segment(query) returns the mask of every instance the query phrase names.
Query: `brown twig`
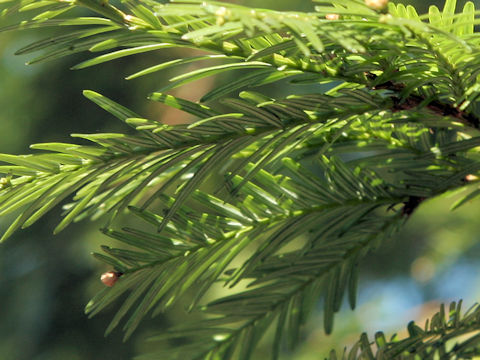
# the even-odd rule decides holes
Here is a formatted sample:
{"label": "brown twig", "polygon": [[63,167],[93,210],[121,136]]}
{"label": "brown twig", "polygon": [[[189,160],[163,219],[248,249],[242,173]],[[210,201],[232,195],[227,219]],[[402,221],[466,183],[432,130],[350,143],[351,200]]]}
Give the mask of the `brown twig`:
{"label": "brown twig", "polygon": [[[411,94],[403,100],[397,96],[391,96],[391,100],[393,101],[393,111],[411,110],[411,109],[416,108],[423,104],[428,109],[440,116],[449,116],[455,118],[460,122],[477,129],[480,128],[480,119],[474,115],[461,110],[450,104],[443,103],[437,100],[434,100],[425,104],[426,100],[424,97],[415,94]],[[405,88],[405,84],[398,84],[391,81],[386,82],[373,86],[372,89],[377,90],[382,89],[389,90],[396,93],[400,93]],[[368,72],[367,77],[372,80],[376,79],[376,75],[369,73]]]}
{"label": "brown twig", "polygon": [[404,205],[402,209],[402,215],[407,216],[409,217],[415,210],[426,198],[424,197],[410,196],[406,202],[404,202]]}

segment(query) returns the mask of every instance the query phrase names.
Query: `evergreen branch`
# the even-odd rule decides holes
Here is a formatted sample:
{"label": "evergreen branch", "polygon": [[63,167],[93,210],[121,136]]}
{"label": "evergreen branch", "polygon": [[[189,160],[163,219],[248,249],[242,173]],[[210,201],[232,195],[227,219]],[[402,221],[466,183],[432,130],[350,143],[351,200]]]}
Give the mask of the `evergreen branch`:
{"label": "evergreen branch", "polygon": [[[262,159],[249,176],[293,150],[298,142],[306,139],[314,132],[332,125],[314,121],[305,111],[302,102],[285,107],[281,100],[255,105],[240,100],[230,101],[228,105],[243,112],[228,116],[218,116],[216,112],[206,107],[162,94],[155,94],[152,99],[176,106],[197,116],[215,115],[190,126],[165,126],[139,117],[133,112],[94,92],[86,92],[86,96],[123,121],[136,128],[140,132],[135,136],[116,134],[76,135],[96,143],[98,147],[88,147],[66,144],[37,144],[32,148],[53,151],[47,154],[20,156],[3,155],[2,160],[13,165],[0,167],[0,171],[17,176],[3,189],[1,210],[5,214],[26,207],[5,234],[4,239],[11,235],[17,228],[30,226],[45,213],[71,194],[76,192],[75,203],[66,208],[67,216],[55,230],[60,231],[72,221],[85,216],[99,217],[109,212],[112,218],[128,205],[141,200],[147,207],[161,193],[182,176],[189,173],[193,176],[177,195],[177,201],[169,212],[173,215],[175,210],[206,176],[210,175],[220,159],[240,153],[250,145],[265,143],[248,161]],[[327,113],[319,112],[317,116],[335,117],[342,113],[342,109],[350,109],[342,115],[354,116],[373,106],[369,103],[345,97],[318,96],[312,110],[334,100],[335,110],[329,108]],[[156,187],[155,191],[142,200],[150,187]],[[169,219],[171,215],[166,215],[165,224]],[[43,187],[52,183],[52,187]]]}
{"label": "evergreen branch", "polygon": [[[276,67],[285,67],[307,73],[317,74],[317,79],[324,77],[362,84],[366,83],[365,79],[358,75],[358,67],[372,66],[371,71],[385,70],[385,76],[391,73],[371,62],[372,57],[380,64],[393,55],[395,51],[384,51],[400,41],[407,43],[412,54],[425,59],[425,65],[433,60],[425,57],[425,46],[439,60],[435,63],[443,66],[449,76],[456,93],[464,93],[461,81],[463,70],[455,68],[461,63],[451,64],[443,53],[445,48],[452,52],[450,44],[455,41],[463,47],[464,42],[457,38],[450,39],[447,32],[444,37],[450,43],[437,49],[422,33],[426,31],[433,34],[437,29],[431,29],[425,24],[421,23],[410,27],[420,41],[404,40],[401,28],[406,26],[397,20],[382,20],[364,5],[364,17],[368,13],[373,16],[366,24],[358,25],[355,19],[349,21],[335,22],[318,19],[318,14],[299,14],[255,10],[256,17],[262,18],[272,34],[239,40],[229,41],[229,32],[223,31],[223,25],[212,26],[212,22],[222,18],[225,24],[237,24],[253,34],[256,25],[251,25],[252,9],[236,6],[230,10],[229,5],[221,3],[202,4],[193,0],[187,4],[171,4],[164,6],[155,6],[151,11],[144,9],[142,21],[138,20],[136,25],[128,27],[106,41],[100,37],[95,45],[89,37],[81,46],[71,42],[68,46],[76,52],[88,49],[93,51],[106,50],[114,46],[137,46],[132,48],[106,54],[78,65],[76,69],[124,56],[165,47],[178,46],[186,46],[204,49],[247,60],[241,67],[249,67],[248,59],[254,57]],[[256,54],[286,42],[290,44],[292,40],[279,35],[283,31],[292,32],[295,40],[306,38],[309,42],[303,46],[312,46],[318,54],[313,54],[307,59],[299,57],[293,53],[273,52],[260,57]],[[183,15],[195,29],[193,33],[202,33],[198,39],[182,26],[171,27],[172,19],[181,19]],[[362,38],[362,48],[352,48],[353,35],[349,28],[352,24],[357,25],[356,34],[360,28],[366,34],[354,35],[358,39]],[[165,90],[196,79],[196,74],[190,74],[182,81],[166,86]],[[334,52],[334,56],[327,60],[321,53],[325,51],[319,47],[320,42],[328,45],[326,51]],[[214,39],[207,41],[201,40],[208,35],[201,32],[207,29],[215,34]],[[157,16],[168,23],[166,27],[159,27],[160,21],[153,21],[155,11]],[[424,73],[426,82],[431,76],[431,66],[426,66]],[[162,64],[154,69],[145,69],[144,74],[168,67]],[[214,72],[207,69],[197,70],[202,77]],[[202,20],[194,27],[190,21],[197,16]],[[230,65],[221,65],[219,69],[229,70],[237,68]],[[405,85],[404,89],[416,89],[417,83]],[[411,54],[405,54],[400,62],[409,61]],[[363,7],[357,4],[351,8],[358,12]],[[315,27],[315,31],[310,32],[304,33],[309,26]],[[355,62],[348,68],[344,67],[355,57]],[[254,77],[251,82],[240,82],[243,86],[252,85]],[[476,72],[469,61],[469,73]],[[383,34],[378,32],[380,23],[384,27]],[[303,25],[291,26],[291,20]],[[156,30],[151,30],[152,22],[157,24]],[[351,39],[349,45],[342,43],[347,38]],[[219,39],[216,32],[221,30],[223,35]],[[136,9],[135,5],[129,4],[130,9]],[[171,65],[177,65],[179,61],[174,61]],[[358,53],[352,58],[351,52]],[[455,112],[449,112],[453,115],[460,115]],[[65,54],[62,49],[58,55]],[[469,116],[467,121],[474,121]],[[330,13],[335,8],[329,8]],[[459,46],[454,46],[456,52]],[[131,33],[122,35],[126,31]],[[435,39],[440,38],[437,33]],[[374,42],[376,48],[371,47]],[[48,24],[38,23],[43,26]],[[370,41],[367,47],[366,41]]]}
{"label": "evergreen branch", "polygon": [[[355,268],[358,260],[378,241],[381,231],[375,232],[371,230],[367,233],[358,236],[355,240],[341,237],[327,245],[320,246],[305,259],[303,251],[291,257],[278,257],[275,262],[279,276],[267,280],[254,282],[255,288],[212,302],[203,311],[217,316],[189,326],[181,326],[164,335],[152,338],[153,341],[157,340],[193,337],[194,343],[174,349],[169,348],[164,351],[140,357],[144,359],[163,357],[174,359],[180,357],[187,359],[202,359],[216,356],[225,359],[232,359],[235,353],[240,352],[246,358],[251,356],[255,346],[270,325],[277,319],[277,329],[274,348],[272,354],[274,359],[278,358],[282,338],[286,338],[291,348],[296,343],[301,326],[306,320],[316,299],[321,293],[323,282],[328,279],[329,287],[326,291],[325,326],[330,328],[333,314],[338,310],[344,291],[336,286],[340,283],[347,284],[350,277],[353,282],[348,286],[352,292],[355,288]],[[385,230],[399,220],[391,218],[385,222]],[[267,262],[263,268],[258,270],[258,276],[273,266]],[[354,299],[356,295],[350,295]]]}
{"label": "evergreen branch", "polygon": [[[5,166],[1,169],[5,174],[21,175],[4,188],[2,211],[7,214],[31,203],[9,229],[4,237],[9,237],[14,230],[31,225],[47,211],[77,190],[76,204],[66,210],[70,214],[57,228],[57,232],[83,213],[97,217],[108,212],[114,215],[123,208],[137,199],[152,185],[159,188],[144,202],[148,205],[176,179],[188,173],[196,174],[178,194],[178,201],[171,210],[172,215],[175,210],[205,176],[210,174],[217,158],[241,152],[249,145],[261,143],[266,144],[243,162],[258,162],[256,168],[249,171],[246,181],[257,172],[295,149],[299,143],[303,143],[317,131],[326,131],[341,119],[325,124],[312,122],[312,119],[334,118],[342,115],[348,118],[372,109],[376,102],[361,91],[351,91],[340,96],[323,95],[315,96],[291,97],[284,100],[260,103],[255,106],[237,99],[229,104],[247,115],[237,113],[234,117],[213,116],[191,126],[167,127],[140,118],[130,111],[95,93],[88,92],[87,96],[104,108],[141,131],[141,136],[136,137],[119,134],[84,135],[82,137],[97,143],[100,148],[82,147],[65,144],[37,144],[34,148],[57,151],[57,154],[16,157],[4,155],[1,159],[15,166]],[[217,114],[208,108],[159,94],[154,99],[167,103],[176,103],[179,107],[197,115]],[[466,148],[461,146],[438,148],[443,153],[460,152],[476,145],[476,141],[465,142]],[[421,154],[432,154],[431,145],[423,148]],[[159,186],[162,175],[167,182]],[[455,178],[451,178],[450,186],[454,185]],[[50,187],[43,187],[46,183],[54,184]],[[96,177],[100,172],[104,173],[102,177]],[[236,171],[243,170],[243,164]]]}
{"label": "evergreen branch", "polygon": [[[356,192],[350,191],[343,195],[336,195],[332,200],[327,197],[301,198],[299,190],[309,187],[286,179],[280,187],[269,173],[263,172],[261,176],[263,189],[249,182],[240,189],[245,197],[255,192],[257,199],[256,208],[251,208],[247,211],[197,191],[194,196],[202,205],[220,214],[206,213],[196,217],[193,210],[184,205],[175,212],[160,235],[150,235],[134,229],[126,229],[122,232],[107,230],[107,234],[142,251],[138,251],[104,248],[110,257],[101,254],[100,259],[114,266],[117,271],[123,274],[115,289],[102,293],[89,303],[86,311],[94,315],[126,291],[131,290],[130,300],[126,301],[106,332],[111,331],[137,299],[149,288],[139,309],[133,313],[126,326],[126,336],[130,335],[146,312],[155,307],[155,313],[162,311],[173,304],[193,285],[202,289],[193,301],[192,306],[200,299],[202,295],[241,251],[254,242],[258,248],[257,254],[244,264],[243,270],[231,275],[231,286],[241,278],[248,277],[258,263],[268,260],[278,249],[295,238],[286,235],[294,231],[297,237],[306,232],[319,236],[313,229],[320,221],[325,223],[324,229],[330,229],[341,220],[343,227],[336,225],[336,232],[362,222],[365,215],[377,208],[401,200],[387,199],[374,199],[373,194],[380,194],[383,190],[373,188],[367,184]],[[165,223],[164,216],[158,216],[149,212],[134,210],[137,214],[157,227]],[[165,206],[170,210],[176,200],[166,198]],[[151,278],[147,268],[154,272],[161,271],[162,275]],[[290,195],[277,200],[274,194],[284,194],[286,190]],[[146,249],[154,249],[154,254],[147,256]],[[368,195],[368,199],[360,200],[358,194]],[[236,177],[233,182],[244,183],[243,179]],[[159,245],[166,242],[166,246],[159,252]],[[272,231],[273,235],[265,237],[261,235]],[[330,222],[332,216],[337,218],[336,222]],[[131,276],[137,280],[133,284],[130,280]],[[316,205],[319,200],[323,205]],[[322,185],[310,183],[317,187]]]}
{"label": "evergreen branch", "polygon": [[[5,236],[21,226],[28,226],[70,194],[84,187],[88,190],[78,192],[78,203],[67,211],[72,213],[56,230],[60,230],[86,210],[96,217],[107,212],[115,214],[145,192],[148,187],[158,184],[161,176],[165,176],[168,181],[157,189],[153,196],[145,200],[147,205],[175,180],[187,173],[198,174],[189,183],[193,185],[212,172],[210,167],[216,163],[216,156],[225,156],[224,150],[232,154],[242,152],[249,144],[262,142],[266,145],[247,158],[245,162],[258,162],[256,169],[252,169],[246,179],[296,148],[296,143],[290,139],[304,142],[317,131],[328,131],[329,127],[335,126],[335,121],[326,124],[311,122],[313,118],[335,118],[341,114],[348,118],[365,112],[375,102],[360,92],[352,99],[353,92],[335,97],[325,95],[317,96],[292,97],[282,101],[261,103],[254,106],[238,100],[229,104],[247,114],[233,117],[214,116],[191,126],[175,127],[159,126],[155,123],[140,119],[135,114],[105,98],[91,92],[86,94],[104,108],[141,131],[141,136],[133,137],[119,134],[81,135],[86,139],[96,142],[100,148],[82,147],[65,144],[37,144],[34,148],[55,151],[59,153],[21,157],[3,155],[3,160],[14,165],[2,167],[4,173],[22,176],[12,180],[9,187],[4,188],[2,212],[8,213],[32,202],[27,211],[19,216]],[[175,98],[175,103],[193,114],[216,114],[208,109]],[[466,147],[446,145],[438,150],[444,153],[455,153],[475,146],[476,141],[465,142]],[[419,154],[432,155],[432,144],[424,147]],[[168,103],[173,98],[161,95],[155,99]],[[196,185],[182,188],[184,198]],[[39,189],[53,180],[54,187]],[[184,201],[180,197],[172,212]],[[105,176],[97,179],[96,174],[106,171]],[[323,104],[329,104],[327,112],[322,111]],[[237,124],[236,133],[232,133],[232,126]],[[305,101],[316,100],[307,107]],[[237,171],[244,169],[242,164]],[[205,166],[203,172],[197,173]]]}
{"label": "evergreen branch", "polygon": [[[326,0],[312,13],[270,11],[223,3],[186,0],[163,4],[152,1],[124,0],[118,7],[101,0],[44,1],[24,0],[1,12],[1,16],[39,10],[27,20],[1,30],[11,30],[62,26],[67,32],[26,46],[19,53],[47,51],[30,62],[41,62],[84,51],[103,52],[72,67],[80,69],[133,55],[176,47],[195,48],[209,54],[164,62],[133,73],[128,79],[199,61],[220,61],[171,78],[170,83],[150,95],[151,99],[187,112],[198,119],[189,125],[169,126],[148,119],[90,90],[84,95],[137,131],[134,135],[114,134],[74,135],[95,143],[91,146],[51,143],[31,146],[48,153],[22,156],[0,154],[0,171],[6,175],[0,182],[0,215],[21,212],[2,239],[21,227],[27,227],[69,196],[75,194],[56,230],[61,231],[72,221],[109,214],[112,221],[127,206],[133,214],[156,227],[151,232],[129,227],[118,231],[108,226],[103,232],[126,245],[125,249],[105,247],[96,257],[113,267],[119,280],[88,303],[86,311],[92,316],[128,293],[106,332],[112,331],[126,316],[125,337],[129,337],[148,312],[157,315],[185,297],[190,290],[198,291],[187,305],[192,310],[216,281],[236,290],[241,280],[249,282],[248,289],[204,305],[205,321],[174,329],[162,338],[191,340],[188,345],[163,351],[162,358],[249,358],[269,325],[276,320],[273,357],[278,357],[283,339],[291,347],[295,345],[301,327],[319,296],[324,298],[324,328],[328,334],[347,290],[352,309],[355,304],[359,260],[380,245],[407,220],[423,201],[470,183],[480,171],[479,138],[470,127],[478,128],[480,123],[476,109],[479,95],[480,49],[474,29],[476,12],[471,2],[456,16],[454,0],[448,0],[442,13],[433,6],[428,16],[419,16],[413,7],[389,4],[389,13],[373,11],[360,0]],[[443,343],[471,330],[477,324],[463,322],[454,304],[451,324],[440,313],[424,331],[411,324],[409,339],[394,344],[377,335],[378,358],[425,356],[470,355],[476,353],[477,335],[449,350]],[[202,97],[203,102],[220,99],[229,111],[180,99],[164,92],[197,80],[244,69],[246,76],[216,88]],[[242,90],[285,80],[300,84],[326,84],[333,89],[315,88],[309,94],[273,99],[266,94]],[[365,334],[348,357],[375,358]],[[204,183],[210,176],[223,175],[220,188],[213,196]],[[77,7],[90,9],[96,17],[61,17]],[[338,14],[339,22],[323,18],[327,14]],[[479,195],[476,189],[457,205]],[[240,91],[238,98],[224,99],[227,94]]]}
{"label": "evergreen branch", "polygon": [[[254,241],[258,247],[255,254],[238,269],[228,272],[227,282],[233,287],[240,279],[255,279],[251,284],[253,289],[210,304],[205,311],[222,316],[197,324],[192,328],[181,328],[160,337],[187,337],[191,334],[203,334],[190,346],[182,346],[178,351],[170,349],[160,355],[165,356],[199,359],[216,354],[227,359],[238,349],[249,349],[244,356],[250,353],[268,325],[277,317],[283,322],[293,315],[306,319],[306,315],[292,313],[292,301],[300,307],[306,297],[312,301],[313,294],[303,294],[305,288],[320,290],[320,284],[327,281],[330,290],[326,290],[325,329],[331,331],[333,314],[339,310],[345,285],[349,283],[351,307],[355,305],[355,269],[358,262],[367,252],[379,245],[383,237],[387,238],[404,222],[404,215],[410,215],[419,202],[413,203],[412,197],[405,200],[401,211],[392,216],[385,215],[385,222],[379,221],[378,213],[372,210],[382,207],[388,208],[402,202],[401,198],[396,199],[387,193],[382,186],[372,186],[372,177],[356,177],[338,162],[333,162],[334,167],[325,162],[327,184],[317,183],[305,169],[295,169],[295,181],[283,179],[281,186],[274,177],[263,171],[256,179],[263,188],[248,183],[239,190],[243,196],[256,195],[256,207],[249,207],[247,212],[230,204],[226,207],[218,200],[197,191],[196,196],[203,204],[222,212],[228,217],[233,216],[245,224],[238,237],[236,229],[220,242],[214,242],[212,249],[217,245],[229,254],[222,262],[211,263],[223,257],[215,250],[199,262],[194,248],[187,249],[188,256],[177,255],[177,259],[183,259],[182,263],[173,261],[170,275],[163,274],[156,281],[161,285],[150,287],[154,294],[159,291],[163,297],[154,314],[162,311],[173,303],[195,281],[182,279],[189,278],[192,273],[203,278],[194,278],[202,294],[225,270],[228,265],[246,246]],[[89,311],[98,312],[116,298],[132,284],[129,279],[132,275],[138,284],[139,280],[134,274],[152,266],[157,267],[162,262],[152,262],[140,267],[124,265],[116,268],[125,273],[126,278],[117,291],[112,290],[106,301],[102,299],[108,292],[102,294],[90,304]],[[203,224],[194,218],[189,220],[192,211],[179,209],[168,225],[173,230],[164,238],[188,236],[188,240],[195,242],[190,231],[183,231],[178,219],[183,218],[183,223]],[[143,315],[156,304],[148,302],[154,298],[159,301],[159,297],[149,292],[140,306],[141,311],[135,311],[125,327],[129,336]],[[296,238],[307,234],[309,239],[301,249],[278,256],[278,252]],[[116,238],[131,245],[135,243],[130,236],[140,233],[129,230],[121,236],[117,232]],[[157,226],[163,222],[163,218],[144,212],[140,214]],[[112,264],[123,259],[124,253],[107,251],[117,259],[108,262]],[[132,296],[136,300],[146,288],[136,286]],[[115,326],[126,311],[122,308],[109,330]],[[297,325],[295,332],[289,333],[288,338],[297,339],[298,329]],[[226,217],[223,221],[215,221],[216,225],[230,223]],[[273,201],[278,194],[282,194],[283,202]],[[243,182],[242,178],[235,177],[233,185]],[[127,309],[133,305],[134,300],[125,302]],[[264,239],[261,235],[272,230],[272,234]],[[200,266],[204,272],[191,270]],[[281,343],[281,335],[276,341],[276,347]],[[301,208],[309,203],[310,209]],[[235,240],[229,244],[228,236]],[[178,283],[177,291],[171,287]],[[173,279],[167,286],[166,279]],[[199,231],[200,238],[207,239]],[[190,266],[181,265],[191,262]]]}
{"label": "evergreen branch", "polygon": [[[465,314],[461,314],[462,300],[457,303],[451,302],[448,314],[442,304],[439,311],[428,321],[423,329],[417,325],[413,321],[408,324],[408,338],[400,339],[395,335],[388,341],[382,332],[375,333],[375,342],[370,343],[367,334],[363,334],[358,342],[353,346],[349,352],[345,349],[342,359],[346,358],[351,359],[410,359],[419,358],[423,359],[454,358],[468,359],[480,355],[480,338],[478,334],[480,327],[480,309],[478,305],[471,307]],[[333,360],[337,359],[336,352],[332,350],[328,359]]]}

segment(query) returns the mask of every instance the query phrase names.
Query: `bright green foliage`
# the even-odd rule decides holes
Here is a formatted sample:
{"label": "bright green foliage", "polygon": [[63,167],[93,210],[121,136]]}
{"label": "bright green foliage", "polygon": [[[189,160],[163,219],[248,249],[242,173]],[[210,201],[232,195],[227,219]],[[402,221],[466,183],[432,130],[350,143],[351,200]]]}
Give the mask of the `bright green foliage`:
{"label": "bright green foliage", "polygon": [[[203,50],[203,54],[161,63],[130,75],[128,80],[202,60],[202,68],[171,78],[169,84],[149,95],[149,99],[187,112],[197,119],[191,124],[171,126],[146,118],[91,90],[83,95],[133,128],[134,133],[74,134],[93,143],[89,146],[60,143],[35,144],[31,147],[44,152],[21,156],[0,155],[0,171],[7,175],[0,191],[0,215],[14,213],[18,216],[4,234],[3,240],[19,229],[27,227],[66,199],[65,216],[54,231],[62,231],[70,222],[88,218],[106,218],[105,234],[126,244],[124,248],[103,248],[105,254],[94,254],[123,275],[113,287],[104,290],[88,303],[86,312],[93,316],[118,299],[125,298],[106,333],[124,320],[125,337],[130,336],[144,316],[163,312],[180,300],[190,303],[189,310],[204,312],[204,320],[174,329],[155,338],[162,343],[158,353],[144,357],[158,359],[248,359],[268,327],[275,326],[273,358],[277,358],[283,345],[293,348],[312,308],[323,298],[325,331],[332,332],[334,313],[339,311],[346,292],[351,308],[356,307],[357,267],[365,255],[387,241],[423,201],[474,182],[480,170],[479,108],[480,38],[474,31],[478,16],[471,1],[457,14],[455,1],[447,0],[443,12],[432,6],[428,15],[418,15],[414,7],[390,4],[385,13],[377,13],[359,0],[323,0],[313,13],[282,12],[248,8],[227,3],[186,0],[165,4],[149,0],[122,0],[117,6],[105,1],[88,0],[46,1],[2,1],[4,18],[16,10],[30,15],[27,20],[2,30],[55,27],[59,35],[19,49],[18,54],[42,51],[31,63],[54,59],[87,50],[95,55],[72,68],[81,69],[127,56],[176,47]],[[389,344],[379,334],[377,358],[372,353],[365,335],[349,354],[347,359],[410,358],[410,354],[441,354],[445,340],[478,329],[477,310],[462,320],[456,311],[447,324],[440,314],[425,331],[412,326],[409,339]],[[171,96],[167,91],[206,77],[241,70],[243,75],[218,85],[197,103]],[[131,227],[118,229],[114,219],[126,211],[153,226],[149,230]],[[291,95],[276,100],[265,93],[250,90],[267,84],[288,85]],[[201,297],[218,281],[231,289],[232,294],[205,304]],[[478,342],[471,340],[446,350],[464,356],[478,352]],[[94,12],[88,17],[68,16],[79,6]],[[434,334],[440,338],[441,347],[419,344]],[[295,84],[310,84],[309,92],[296,93]],[[456,206],[479,195],[477,188]],[[326,20],[325,14],[340,14],[340,20]],[[170,347],[178,337],[185,345]],[[198,296],[186,300],[193,289]],[[218,183],[213,191],[208,182]],[[216,65],[204,65],[213,59]]]}

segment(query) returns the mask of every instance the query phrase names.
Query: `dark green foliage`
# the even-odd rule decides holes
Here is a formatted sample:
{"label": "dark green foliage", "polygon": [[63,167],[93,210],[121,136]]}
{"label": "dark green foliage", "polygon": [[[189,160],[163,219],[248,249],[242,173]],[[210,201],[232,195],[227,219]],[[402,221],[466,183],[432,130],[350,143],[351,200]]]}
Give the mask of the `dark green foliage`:
{"label": "dark green foliage", "polygon": [[[104,253],[94,255],[122,274],[118,282],[92,299],[86,310],[91,317],[121,298],[123,302],[107,330],[107,334],[124,320],[125,337],[129,337],[147,314],[157,315],[180,301],[189,304],[188,311],[204,313],[204,320],[173,329],[153,339],[161,342],[160,352],[144,358],[173,359],[248,359],[270,325],[275,327],[272,357],[277,359],[283,346],[293,347],[318,298],[324,302],[324,331],[331,333],[335,313],[339,311],[346,293],[351,307],[355,307],[359,264],[364,256],[389,239],[425,200],[477,181],[480,164],[478,155],[480,44],[474,25],[478,22],[473,4],[469,1],[458,15],[455,1],[447,1],[443,12],[432,6],[428,15],[418,16],[414,7],[390,4],[385,12],[377,12],[358,0],[324,1],[311,13],[280,12],[215,2],[187,0],[164,4],[153,1],[123,0],[118,6],[102,0],[50,1],[3,1],[8,7],[0,14],[35,11],[26,21],[2,29],[7,30],[50,27],[59,28],[58,35],[18,50],[22,54],[43,50],[31,63],[49,60],[79,52],[99,53],[72,68],[78,70],[127,56],[176,47],[203,50],[201,55],[171,60],[140,70],[126,78],[133,79],[198,61],[198,69],[171,78],[168,84],[150,94],[149,99],[185,111],[196,118],[191,124],[169,126],[144,117],[89,89],[83,95],[134,129],[130,133],[78,134],[72,135],[92,142],[89,146],[60,143],[34,144],[32,148],[44,152],[20,156],[1,154],[3,179],[0,194],[0,215],[19,214],[2,238],[31,225],[55,206],[69,199],[55,233],[84,218],[106,218],[104,233],[124,244],[121,248],[103,247]],[[439,314],[424,331],[411,324],[410,339],[387,343],[379,333],[375,357],[365,335],[345,358],[427,358],[452,352],[467,357],[479,351],[474,339],[446,349],[446,340],[477,329],[476,312],[462,318],[455,307],[448,322]],[[203,78],[233,71],[242,74],[236,80],[219,85],[195,102],[173,96],[168,91]],[[115,219],[126,212],[153,226],[149,229],[129,227],[119,229]],[[202,298],[214,283],[222,283],[232,294],[207,302]],[[289,86],[290,95],[273,99],[262,85]],[[78,7],[94,11],[91,17],[68,16]],[[441,347],[421,342],[434,333]],[[340,14],[340,21],[325,20],[325,14]],[[296,92],[294,85],[309,85],[308,92]],[[479,195],[477,188],[456,206]]]}

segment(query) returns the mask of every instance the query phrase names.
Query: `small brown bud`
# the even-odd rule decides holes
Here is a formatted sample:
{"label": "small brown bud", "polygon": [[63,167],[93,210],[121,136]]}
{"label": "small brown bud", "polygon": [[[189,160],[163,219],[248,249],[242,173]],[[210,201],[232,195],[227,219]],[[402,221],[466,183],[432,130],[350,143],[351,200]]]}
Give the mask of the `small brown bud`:
{"label": "small brown bud", "polygon": [[339,20],[340,17],[339,14],[328,14],[324,16],[326,17],[325,18],[328,20]]}
{"label": "small brown bud", "polygon": [[477,176],[470,174],[466,176],[465,179],[468,182],[475,181],[479,179]]}
{"label": "small brown bud", "polygon": [[375,10],[381,10],[385,9],[388,3],[388,0],[365,0],[365,4],[369,7]]}
{"label": "small brown bud", "polygon": [[122,273],[117,272],[113,271],[109,271],[102,274],[100,279],[105,286],[112,287],[117,281],[122,274]]}

